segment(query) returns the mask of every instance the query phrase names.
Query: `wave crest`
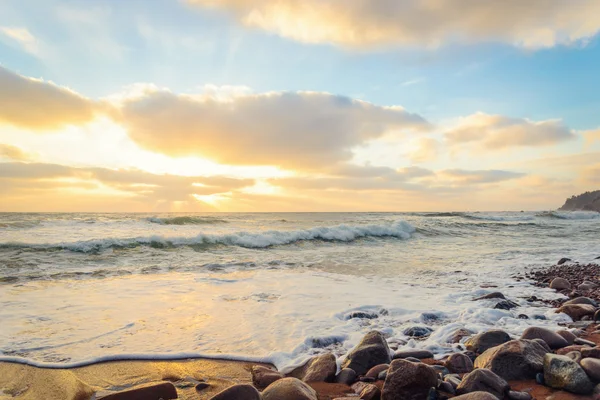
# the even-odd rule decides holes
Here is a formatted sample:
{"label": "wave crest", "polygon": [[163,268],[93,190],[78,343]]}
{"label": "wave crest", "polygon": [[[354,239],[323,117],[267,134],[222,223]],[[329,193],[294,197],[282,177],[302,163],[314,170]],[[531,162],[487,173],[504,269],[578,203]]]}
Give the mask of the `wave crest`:
{"label": "wave crest", "polygon": [[550,218],[568,220],[575,220],[596,219],[600,219],[600,213],[592,211],[574,211],[564,212],[552,211],[543,212],[535,215],[538,217],[545,218]]}

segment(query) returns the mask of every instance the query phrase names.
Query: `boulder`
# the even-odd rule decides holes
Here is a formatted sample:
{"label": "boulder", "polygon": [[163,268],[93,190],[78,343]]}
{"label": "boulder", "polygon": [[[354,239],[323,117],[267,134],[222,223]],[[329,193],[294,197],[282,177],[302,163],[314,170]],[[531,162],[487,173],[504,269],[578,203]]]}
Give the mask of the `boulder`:
{"label": "boulder", "polygon": [[588,291],[597,288],[598,285],[592,282],[588,281],[584,281],[582,284],[578,285],[578,290],[584,291]]}
{"label": "boulder", "polygon": [[392,359],[402,359],[411,357],[418,359],[433,358],[434,356],[432,352],[427,350],[421,349],[402,349],[395,352]]}
{"label": "boulder", "polygon": [[433,331],[434,330],[430,328],[425,326],[415,326],[407,328],[403,332],[403,334],[410,337],[420,338],[429,336]]}
{"label": "boulder", "polygon": [[510,388],[509,384],[503,379],[490,370],[485,368],[481,368],[473,371],[463,377],[463,379],[457,388],[457,393],[462,394],[480,391],[487,392],[502,400]]}
{"label": "boulder", "polygon": [[549,345],[543,340],[538,338],[534,339],[531,340],[538,343],[548,352],[552,352]]}
{"label": "boulder", "polygon": [[391,361],[390,351],[386,341],[382,334],[377,331],[371,331],[365,335],[361,341],[347,356],[341,367],[353,369],[357,375],[364,375],[373,367],[380,364],[389,364]]}
{"label": "boulder", "polygon": [[487,350],[476,359],[474,364],[475,368],[484,368],[493,372],[502,378],[507,380],[524,379],[534,379],[536,374],[543,371],[543,361],[547,350],[537,342],[532,340],[513,340]]}
{"label": "boulder", "polygon": [[332,382],[337,371],[336,357],[331,353],[327,353],[325,354],[319,355],[312,358],[302,366],[293,370],[287,375],[289,376],[297,378],[306,382]]}
{"label": "boulder", "polygon": [[568,357],[549,353],[544,356],[544,381],[546,385],[553,388],[565,390],[577,394],[588,394],[592,392],[594,385],[585,372],[577,363]]}
{"label": "boulder", "polygon": [[273,383],[262,392],[262,398],[265,400],[317,400],[317,394],[315,390],[297,378],[290,377],[281,379]]}
{"label": "boulder", "polygon": [[550,284],[550,288],[553,289],[560,291],[561,290],[569,290],[571,289],[571,285],[569,281],[563,278],[557,277],[558,278],[554,278]]}
{"label": "boulder", "polygon": [[482,353],[488,349],[499,345],[507,342],[511,340],[510,336],[505,332],[501,330],[490,330],[476,335],[468,339],[465,343],[467,349],[476,353]]}
{"label": "boulder", "polygon": [[430,388],[437,387],[438,380],[436,371],[428,365],[421,363],[415,363],[400,359],[391,362],[383,388],[381,400],[418,400],[425,399],[429,392]]}
{"label": "boulder", "polygon": [[468,337],[474,334],[475,333],[471,331],[463,328],[459,328],[461,329],[458,329],[454,332],[452,334],[448,339],[449,344],[450,343],[460,343],[463,338]]}
{"label": "boulder", "polygon": [[260,389],[264,389],[274,382],[285,377],[285,375],[279,372],[263,366],[256,365],[251,368],[252,381],[255,386]]}
{"label": "boulder", "polygon": [[586,373],[591,380],[596,383],[600,383],[600,360],[592,358],[585,358],[580,361],[580,365]]}
{"label": "boulder", "polygon": [[175,386],[169,382],[164,382],[162,383],[139,387],[115,393],[102,397],[102,399],[111,400],[161,400],[177,399],[178,397]]}
{"label": "boulder", "polygon": [[487,294],[473,299],[473,301],[483,300],[492,299],[501,299],[505,300],[507,298],[500,292],[494,292]]}
{"label": "boulder", "polygon": [[261,400],[261,396],[259,392],[251,385],[247,384],[238,384],[225,389],[214,396],[209,400]]}
{"label": "boulder", "polygon": [[567,330],[560,330],[555,333],[557,334],[564,338],[567,341],[568,345],[572,345],[574,344],[574,340],[577,339],[577,336],[573,334],[573,333]]}
{"label": "boulder", "polygon": [[588,297],[578,297],[567,301],[563,303],[563,305],[578,304],[586,304],[591,305],[596,307],[598,305],[596,301]]}
{"label": "boulder", "polygon": [[359,394],[361,400],[379,400],[381,396],[381,390],[376,385],[372,384],[367,384],[362,390]]}
{"label": "boulder", "polygon": [[587,316],[593,316],[595,312],[595,307],[591,305],[585,304],[570,304],[568,305],[564,305],[558,308],[555,312],[558,313],[565,313],[575,321],[581,320],[582,317]]}
{"label": "boulder", "polygon": [[454,353],[446,360],[445,365],[448,370],[452,373],[468,373],[472,371],[474,367],[472,360],[467,356],[463,354],[459,353]]}
{"label": "boulder", "polygon": [[380,364],[380,365],[373,367],[366,373],[365,377],[373,378],[377,379],[379,375],[382,371],[386,371],[389,367],[389,364]]}
{"label": "boulder", "polygon": [[522,333],[521,339],[541,339],[548,344],[551,349],[556,349],[565,347],[569,345],[569,344],[565,338],[553,331],[549,329],[541,327],[529,327]]}
{"label": "boulder", "polygon": [[453,400],[499,400],[497,397],[487,392],[479,391],[475,392],[473,392],[454,397],[453,396]]}
{"label": "boulder", "polygon": [[600,348],[598,347],[593,347],[593,348],[585,346],[580,351],[582,355],[583,358],[593,358],[600,359]]}
{"label": "boulder", "polygon": [[509,300],[502,300],[495,305],[494,308],[495,309],[509,310],[515,308],[519,306],[519,304],[513,301]]}

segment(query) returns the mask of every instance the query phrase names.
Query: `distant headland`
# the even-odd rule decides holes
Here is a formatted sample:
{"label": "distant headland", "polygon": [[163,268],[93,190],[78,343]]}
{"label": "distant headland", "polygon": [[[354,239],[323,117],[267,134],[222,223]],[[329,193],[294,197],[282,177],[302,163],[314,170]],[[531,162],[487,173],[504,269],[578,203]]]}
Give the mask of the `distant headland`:
{"label": "distant headland", "polygon": [[600,190],[590,192],[586,192],[582,194],[568,198],[563,206],[558,209],[564,211],[593,211],[600,212]]}

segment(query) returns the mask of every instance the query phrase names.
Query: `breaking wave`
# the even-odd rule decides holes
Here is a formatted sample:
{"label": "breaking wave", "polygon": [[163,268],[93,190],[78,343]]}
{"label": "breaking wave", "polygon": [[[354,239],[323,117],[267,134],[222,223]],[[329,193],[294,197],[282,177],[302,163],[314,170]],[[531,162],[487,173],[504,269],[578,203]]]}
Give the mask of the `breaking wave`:
{"label": "breaking wave", "polygon": [[592,211],[572,211],[566,212],[552,211],[543,212],[535,215],[538,217],[545,218],[550,218],[568,220],[575,220],[596,219],[600,219],[600,213]]}
{"label": "breaking wave", "polygon": [[0,244],[0,247],[9,248],[31,248],[45,250],[66,250],[85,253],[98,252],[106,249],[133,248],[141,246],[148,246],[156,248],[168,248],[186,246],[197,246],[216,245],[237,246],[247,248],[266,248],[274,246],[290,244],[301,241],[309,241],[314,240],[348,242],[365,237],[393,237],[401,239],[408,239],[415,230],[413,226],[403,220],[392,223],[373,225],[340,225],[328,227],[317,227],[305,230],[279,231],[274,230],[261,232],[240,232],[228,234],[211,234],[201,233],[192,237],[171,237],[155,236],[119,239],[115,238],[96,239],[69,243],[45,244],[8,243]]}

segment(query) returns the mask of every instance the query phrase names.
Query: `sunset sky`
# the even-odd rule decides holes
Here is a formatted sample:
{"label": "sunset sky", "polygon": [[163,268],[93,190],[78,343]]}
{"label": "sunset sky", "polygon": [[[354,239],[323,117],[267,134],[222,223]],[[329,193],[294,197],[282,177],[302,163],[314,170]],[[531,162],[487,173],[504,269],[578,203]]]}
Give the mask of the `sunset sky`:
{"label": "sunset sky", "polygon": [[558,208],[569,195],[600,188],[600,1],[594,0],[131,0],[0,0],[0,211],[423,211],[446,210],[534,210]]}

